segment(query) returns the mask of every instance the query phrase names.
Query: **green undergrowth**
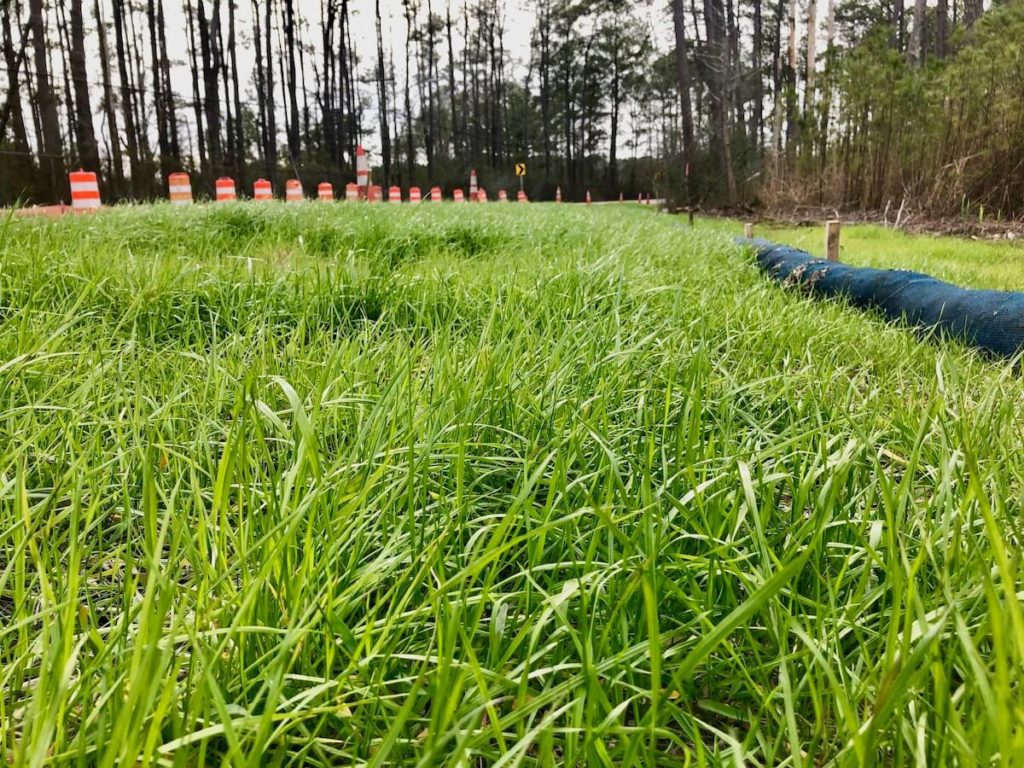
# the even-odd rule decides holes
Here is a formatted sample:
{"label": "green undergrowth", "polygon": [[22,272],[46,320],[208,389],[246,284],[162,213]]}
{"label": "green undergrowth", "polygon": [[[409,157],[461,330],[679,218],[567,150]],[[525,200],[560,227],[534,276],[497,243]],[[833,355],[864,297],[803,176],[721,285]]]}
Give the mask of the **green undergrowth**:
{"label": "green undergrowth", "polygon": [[765,281],[725,231],[695,228],[632,206],[321,206],[311,203],[116,210],[80,219],[8,222],[0,237],[0,753],[15,765],[762,765],[1014,763],[1024,754],[1020,684],[1024,650],[1019,514],[1024,447],[1018,414],[1024,388],[1014,368],[829,302],[812,302]]}

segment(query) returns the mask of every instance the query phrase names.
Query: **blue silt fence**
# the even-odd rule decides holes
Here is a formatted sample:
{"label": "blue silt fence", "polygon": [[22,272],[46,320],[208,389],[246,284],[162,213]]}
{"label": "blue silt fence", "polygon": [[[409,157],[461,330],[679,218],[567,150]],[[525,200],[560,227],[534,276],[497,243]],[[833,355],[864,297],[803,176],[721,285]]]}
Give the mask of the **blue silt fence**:
{"label": "blue silt fence", "polygon": [[903,270],[861,268],[817,258],[806,252],[760,239],[737,238],[738,243],[753,249],[760,267],[771,278],[783,284],[796,286],[816,296],[843,298],[853,306],[879,311],[890,320],[901,320],[917,328],[937,330],[988,352],[1011,358],[1024,348],[1024,292],[965,289],[921,273]]}

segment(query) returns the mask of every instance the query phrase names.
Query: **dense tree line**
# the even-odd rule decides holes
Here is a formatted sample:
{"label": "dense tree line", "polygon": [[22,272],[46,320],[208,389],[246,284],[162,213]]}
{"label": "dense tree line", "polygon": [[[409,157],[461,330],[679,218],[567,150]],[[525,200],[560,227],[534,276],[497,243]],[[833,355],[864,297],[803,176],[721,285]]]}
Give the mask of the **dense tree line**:
{"label": "dense tree line", "polygon": [[[1018,37],[1024,26],[1019,5],[987,10],[980,0],[916,0],[911,8],[900,0],[530,0],[532,26],[528,58],[516,58],[508,47],[509,16],[502,0],[249,0],[101,0],[2,0],[0,80],[0,201],[67,199],[67,168],[96,169],[108,198],[141,199],[164,195],[167,174],[188,169],[199,192],[211,193],[216,177],[230,174],[245,191],[258,174],[276,182],[297,175],[310,189],[321,179],[340,185],[353,179],[356,145],[373,143],[375,182],[463,185],[472,166],[490,186],[513,187],[512,164],[528,160],[530,192],[549,197],[557,184],[568,198],[653,192],[693,205],[766,201],[872,208],[904,204],[944,213],[984,204],[1009,213],[1024,210],[1019,170],[1024,124]],[[401,24],[405,45],[396,51],[390,27]],[[170,11],[185,24],[168,35]]]}

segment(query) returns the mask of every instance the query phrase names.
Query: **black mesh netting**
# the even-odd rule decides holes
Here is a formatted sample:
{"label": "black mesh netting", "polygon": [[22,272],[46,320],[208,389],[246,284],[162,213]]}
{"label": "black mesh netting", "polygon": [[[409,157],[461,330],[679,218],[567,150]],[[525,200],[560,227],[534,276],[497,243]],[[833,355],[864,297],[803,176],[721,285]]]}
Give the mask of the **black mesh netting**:
{"label": "black mesh netting", "polygon": [[771,278],[788,285],[796,285],[816,295],[828,297],[843,297],[854,306],[879,310],[889,319],[902,320],[919,328],[935,329],[990,352],[1008,357],[1016,355],[1024,346],[1024,293],[961,288],[917,272],[856,267],[816,258],[806,252],[760,239],[740,239],[740,244],[754,248],[759,265]]}

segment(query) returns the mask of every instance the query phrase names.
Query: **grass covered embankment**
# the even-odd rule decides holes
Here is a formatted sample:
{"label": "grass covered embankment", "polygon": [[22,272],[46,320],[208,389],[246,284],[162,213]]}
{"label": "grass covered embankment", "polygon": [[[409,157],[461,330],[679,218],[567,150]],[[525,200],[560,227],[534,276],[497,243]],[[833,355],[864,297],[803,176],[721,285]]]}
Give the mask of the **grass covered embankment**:
{"label": "grass covered embankment", "polygon": [[737,761],[765,765],[1012,761],[1021,755],[1021,665],[1024,661],[1018,510],[1024,453],[1018,413],[1024,387],[1010,366],[996,365],[953,343],[923,343],[912,333],[833,303],[809,302],[768,282],[722,232],[687,228],[637,207],[408,206],[273,205],[115,211],[79,219],[10,222],[0,238],[0,746],[14,764],[331,765],[351,763],[665,765]]}

